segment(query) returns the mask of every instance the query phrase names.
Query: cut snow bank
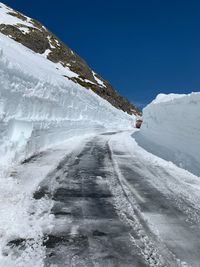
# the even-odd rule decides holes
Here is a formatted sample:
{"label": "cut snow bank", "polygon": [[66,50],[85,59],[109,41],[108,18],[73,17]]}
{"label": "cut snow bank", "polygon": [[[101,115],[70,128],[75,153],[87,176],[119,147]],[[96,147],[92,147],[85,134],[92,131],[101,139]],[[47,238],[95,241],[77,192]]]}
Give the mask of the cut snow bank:
{"label": "cut snow bank", "polygon": [[[62,142],[70,137],[107,129],[115,129],[130,128],[133,124],[134,116],[131,116],[115,108],[91,91],[84,88],[65,77],[67,70],[59,64],[55,64],[12,40],[4,35],[0,34],[0,165],[0,169],[10,164],[13,160],[17,161],[46,148]],[[66,76],[77,76],[77,74],[70,72]]]}
{"label": "cut snow bank", "polygon": [[143,119],[144,121],[140,131],[135,134],[138,143],[150,152],[176,164],[181,167],[186,169],[200,177],[200,103],[200,92],[196,93],[192,93],[188,95],[181,95],[171,94],[167,95],[161,94],[143,110]]}

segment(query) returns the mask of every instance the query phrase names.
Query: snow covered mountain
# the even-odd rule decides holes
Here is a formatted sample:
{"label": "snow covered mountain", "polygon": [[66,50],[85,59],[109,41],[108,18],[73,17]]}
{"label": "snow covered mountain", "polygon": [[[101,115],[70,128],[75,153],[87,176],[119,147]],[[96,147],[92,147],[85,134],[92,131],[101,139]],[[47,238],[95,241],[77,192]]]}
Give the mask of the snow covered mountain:
{"label": "snow covered mountain", "polygon": [[[66,68],[66,73],[62,74],[65,78],[70,80],[81,85],[85,88],[90,89],[103,98],[110,102],[113,106],[126,112],[130,114],[135,114],[139,113],[139,110],[116,92],[112,87],[109,82],[100,77],[100,76],[91,70],[85,61],[59,40],[55,35],[48,31],[45,27],[35,20],[28,17],[12,9],[1,3],[0,4],[0,32],[8,36],[14,40],[22,44],[30,49],[46,58],[55,63],[59,63]],[[73,75],[68,75],[68,69],[74,73]]]}

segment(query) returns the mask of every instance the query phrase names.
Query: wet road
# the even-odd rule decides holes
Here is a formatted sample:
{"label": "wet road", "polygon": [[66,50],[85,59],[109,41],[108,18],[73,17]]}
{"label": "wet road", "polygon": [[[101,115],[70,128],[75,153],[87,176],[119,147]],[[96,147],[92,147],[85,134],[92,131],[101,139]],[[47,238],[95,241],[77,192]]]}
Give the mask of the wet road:
{"label": "wet road", "polygon": [[105,162],[110,160],[108,145],[103,139],[97,137],[88,142],[81,153],[77,155],[70,155],[65,158],[57,168],[40,186],[40,190],[35,193],[34,197],[38,199],[46,195],[54,200],[54,205],[52,212],[55,216],[55,224],[54,229],[47,239],[45,243],[47,250],[46,266],[69,266],[103,266],[139,266],[148,266],[144,259],[139,255],[138,251],[130,237],[131,227],[120,219],[115,207],[109,181],[112,170],[108,170],[105,166]]}
{"label": "wet road", "polygon": [[[189,222],[186,214],[174,200],[161,192],[149,182],[146,171],[143,176],[137,172],[138,169],[151,168],[130,155],[125,151],[115,149],[111,151],[108,141],[115,133],[109,133],[92,138],[79,153],[74,152],[66,156],[57,167],[40,185],[40,189],[34,193],[34,198],[39,199],[45,196],[53,200],[54,204],[51,212],[55,215],[53,231],[46,236],[44,243],[46,249],[45,267],[83,266],[116,267],[136,266],[140,267],[151,266],[191,266],[196,267],[200,266],[200,227],[198,222]],[[162,179],[170,175],[163,169],[156,173],[156,169],[150,171]],[[189,204],[184,203],[184,208],[189,210]]]}

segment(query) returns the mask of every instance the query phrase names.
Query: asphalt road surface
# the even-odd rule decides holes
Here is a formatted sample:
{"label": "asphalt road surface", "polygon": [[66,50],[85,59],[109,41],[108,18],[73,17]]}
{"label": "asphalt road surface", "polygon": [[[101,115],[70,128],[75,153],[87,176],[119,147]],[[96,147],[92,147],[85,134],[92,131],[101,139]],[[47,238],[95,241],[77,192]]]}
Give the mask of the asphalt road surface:
{"label": "asphalt road surface", "polygon": [[45,267],[84,267],[114,267],[177,266],[200,266],[200,235],[199,222],[189,221],[187,217],[186,209],[191,211],[192,207],[186,201],[181,205],[185,207],[183,211],[175,199],[168,197],[151,184],[145,175],[141,175],[137,170],[148,168],[151,172],[163,179],[170,175],[163,169],[159,169],[159,173],[153,166],[145,166],[145,162],[139,161],[125,150],[110,149],[109,142],[110,138],[118,133],[112,132],[96,136],[90,139],[83,148],[81,152],[71,152],[60,162],[56,169],[45,178],[34,195],[35,200],[44,197],[52,199],[54,204],[51,213],[55,215],[53,231],[45,235],[44,244],[46,248]]}

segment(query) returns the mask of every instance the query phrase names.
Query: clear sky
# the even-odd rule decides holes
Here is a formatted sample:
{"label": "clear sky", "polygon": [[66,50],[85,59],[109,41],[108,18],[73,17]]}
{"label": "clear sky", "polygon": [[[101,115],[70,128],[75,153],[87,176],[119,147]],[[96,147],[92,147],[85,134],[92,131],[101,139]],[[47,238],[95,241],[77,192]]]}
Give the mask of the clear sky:
{"label": "clear sky", "polygon": [[190,0],[125,0],[121,1],[115,0],[104,0],[100,1],[92,0],[28,0],[2,0],[2,2],[38,20],[53,32],[71,48],[87,61],[88,64],[98,73],[111,82],[116,89],[134,103],[140,106],[144,106],[154,98],[159,92],[168,93],[188,93],[192,91],[200,91],[200,1]]}

